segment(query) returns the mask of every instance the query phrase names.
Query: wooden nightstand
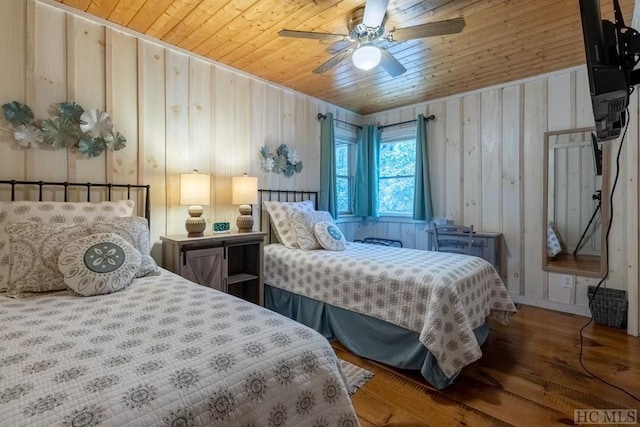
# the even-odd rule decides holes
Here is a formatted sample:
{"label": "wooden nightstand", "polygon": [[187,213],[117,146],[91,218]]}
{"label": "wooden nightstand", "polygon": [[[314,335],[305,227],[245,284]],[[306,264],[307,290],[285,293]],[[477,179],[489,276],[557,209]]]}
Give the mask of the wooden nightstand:
{"label": "wooden nightstand", "polygon": [[163,267],[192,281],[239,297],[262,306],[264,302],[263,267],[263,249],[265,232],[247,232],[243,233],[231,232],[222,234],[209,234],[202,237],[189,238],[184,235],[166,236],[161,236],[163,255]]}

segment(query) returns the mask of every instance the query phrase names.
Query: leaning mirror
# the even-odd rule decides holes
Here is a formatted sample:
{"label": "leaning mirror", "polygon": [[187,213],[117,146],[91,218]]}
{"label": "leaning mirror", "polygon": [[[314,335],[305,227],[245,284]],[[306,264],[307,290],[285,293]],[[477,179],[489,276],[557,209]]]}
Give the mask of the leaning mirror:
{"label": "leaning mirror", "polygon": [[545,133],[543,232],[543,270],[592,277],[604,277],[606,270],[606,251],[604,245],[604,239],[609,217],[609,163],[610,149],[609,144],[597,143],[593,128],[585,128]]}

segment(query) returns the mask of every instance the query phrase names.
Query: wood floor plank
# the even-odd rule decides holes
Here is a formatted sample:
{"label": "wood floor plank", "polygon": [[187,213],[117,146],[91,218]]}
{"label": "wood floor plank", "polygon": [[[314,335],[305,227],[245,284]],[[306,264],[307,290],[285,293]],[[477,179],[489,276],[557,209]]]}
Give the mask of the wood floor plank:
{"label": "wood floor plank", "polygon": [[[339,357],[373,372],[375,376],[351,397],[362,426],[433,426],[466,425],[470,426],[529,425],[551,426],[573,425],[574,409],[640,409],[640,403],[629,396],[591,377],[579,364],[579,329],[586,324],[587,318],[521,305],[519,311],[507,327],[490,320],[490,336],[482,348],[484,357],[464,369],[453,385],[442,390],[433,389],[417,372],[398,370],[354,355],[337,342],[333,345]],[[592,324],[584,329],[584,362],[592,372],[638,396],[640,392],[640,339],[629,336],[623,330]]]}

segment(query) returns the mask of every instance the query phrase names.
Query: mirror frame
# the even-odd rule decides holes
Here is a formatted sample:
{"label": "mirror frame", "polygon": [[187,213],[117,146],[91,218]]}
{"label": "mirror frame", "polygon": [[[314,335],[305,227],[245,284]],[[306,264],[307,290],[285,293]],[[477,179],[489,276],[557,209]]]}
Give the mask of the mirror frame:
{"label": "mirror frame", "polygon": [[544,271],[568,274],[587,277],[602,278],[607,274],[606,231],[609,225],[610,201],[610,169],[611,143],[604,142],[602,148],[602,178],[601,201],[601,245],[600,256],[567,254],[559,259],[547,257],[547,241],[549,173],[549,140],[551,136],[585,132],[594,132],[596,128],[588,127],[556,131],[544,132],[544,157],[543,216],[542,229],[543,235],[542,248],[543,258],[542,267]]}

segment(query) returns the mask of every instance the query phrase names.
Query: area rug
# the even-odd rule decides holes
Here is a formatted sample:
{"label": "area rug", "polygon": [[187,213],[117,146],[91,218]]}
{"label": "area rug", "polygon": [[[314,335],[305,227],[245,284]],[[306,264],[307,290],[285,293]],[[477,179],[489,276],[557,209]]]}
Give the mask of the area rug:
{"label": "area rug", "polygon": [[349,390],[349,395],[352,395],[366,383],[367,381],[373,377],[373,373],[365,369],[359,367],[351,363],[341,359],[339,359],[342,370],[346,378],[348,384]]}

